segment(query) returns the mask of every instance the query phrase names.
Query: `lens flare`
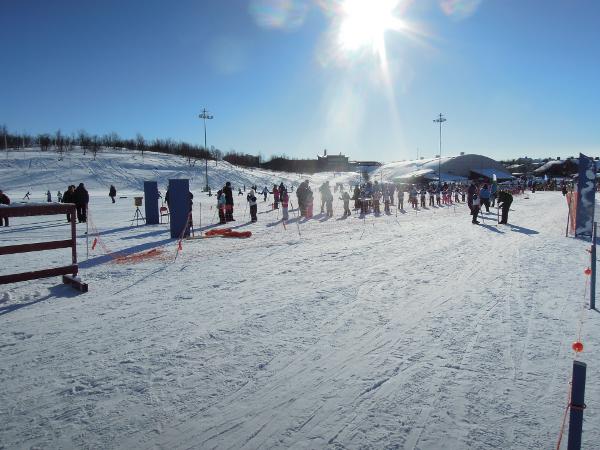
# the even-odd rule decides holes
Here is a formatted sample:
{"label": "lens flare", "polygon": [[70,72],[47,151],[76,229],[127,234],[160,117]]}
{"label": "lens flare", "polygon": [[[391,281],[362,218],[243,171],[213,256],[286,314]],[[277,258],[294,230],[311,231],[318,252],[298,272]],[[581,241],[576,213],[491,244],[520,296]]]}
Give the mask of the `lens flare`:
{"label": "lens flare", "polygon": [[307,3],[303,0],[251,0],[249,7],[249,12],[259,27],[267,29],[278,29],[292,31],[298,29],[303,25],[308,9]]}
{"label": "lens flare", "polygon": [[470,16],[475,13],[481,2],[481,0],[440,0],[440,6],[443,12],[448,16],[457,20],[464,19]]}

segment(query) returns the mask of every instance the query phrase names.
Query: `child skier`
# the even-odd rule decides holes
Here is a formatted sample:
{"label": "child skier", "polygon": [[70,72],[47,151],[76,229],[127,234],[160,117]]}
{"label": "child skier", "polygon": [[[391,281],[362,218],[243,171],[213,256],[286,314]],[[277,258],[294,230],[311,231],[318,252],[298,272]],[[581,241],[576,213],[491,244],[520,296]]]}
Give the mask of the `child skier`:
{"label": "child skier", "polygon": [[282,220],[285,221],[289,220],[288,210],[289,200],[289,196],[287,190],[283,189],[281,192],[280,196],[282,208]]}
{"label": "child skier", "polygon": [[343,200],[344,208],[344,213],[343,217],[349,217],[351,214],[350,207],[349,209],[350,196],[348,192],[343,192],[341,198],[340,196],[340,200]]}
{"label": "child skier", "polygon": [[277,185],[274,185],[272,191],[274,199],[273,208],[274,209],[279,209],[280,192],[279,191]]}
{"label": "child skier", "polygon": [[217,193],[217,204],[219,219],[219,223],[221,224],[225,224],[226,222],[226,217],[225,213],[226,207],[226,197],[224,193],[220,190]]}
{"label": "child skier", "polygon": [[384,209],[385,213],[389,215],[390,213],[390,193],[388,188],[384,188],[383,195]]}
{"label": "child skier", "polygon": [[247,196],[247,200],[249,204],[250,208],[250,212],[251,222],[256,222],[257,220],[257,199],[255,195],[255,192],[252,188]]}

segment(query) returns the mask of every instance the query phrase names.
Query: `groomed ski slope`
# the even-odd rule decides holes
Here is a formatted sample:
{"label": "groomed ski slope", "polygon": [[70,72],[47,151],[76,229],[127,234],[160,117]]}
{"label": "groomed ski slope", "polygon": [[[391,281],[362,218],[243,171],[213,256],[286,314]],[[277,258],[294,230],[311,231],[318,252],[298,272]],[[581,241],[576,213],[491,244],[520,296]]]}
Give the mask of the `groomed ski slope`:
{"label": "groomed ski slope", "polygon": [[[561,193],[543,192],[515,198],[508,226],[496,225],[491,213],[480,226],[472,225],[464,205],[405,212],[341,220],[342,208],[336,194],[334,219],[318,215],[310,221],[291,219],[285,228],[267,201],[259,203],[259,222],[251,225],[241,196],[234,215],[238,229],[254,232],[247,240],[215,238],[184,241],[176,258],[177,242],[169,238],[167,225],[130,227],[134,211],[131,195],[111,205],[105,179],[128,179],[105,163],[93,176],[59,180],[64,184],[82,181],[92,186],[91,217],[102,241],[81,265],[81,275],[91,291],[80,296],[57,278],[0,286],[0,441],[5,448],[294,448],[525,449],[555,448],[567,396],[573,354],[570,349],[583,319],[582,338],[585,348],[579,359],[588,363],[583,448],[596,448],[600,438],[598,371],[600,314],[584,309],[584,289],[589,243],[564,237],[566,205]],[[11,228],[0,230],[3,244],[66,238],[68,227],[45,218],[13,219]],[[67,250],[2,257],[0,273],[43,267],[68,260]],[[125,252],[164,249],[163,257],[134,264],[115,264],[103,249]],[[194,190],[196,226],[210,227],[214,219],[214,198]],[[8,170],[1,169],[0,187],[11,193],[8,182],[20,179]],[[80,258],[86,259],[85,225],[78,225]],[[131,180],[123,191],[135,192],[136,180]],[[47,168],[48,180],[60,177]]]}

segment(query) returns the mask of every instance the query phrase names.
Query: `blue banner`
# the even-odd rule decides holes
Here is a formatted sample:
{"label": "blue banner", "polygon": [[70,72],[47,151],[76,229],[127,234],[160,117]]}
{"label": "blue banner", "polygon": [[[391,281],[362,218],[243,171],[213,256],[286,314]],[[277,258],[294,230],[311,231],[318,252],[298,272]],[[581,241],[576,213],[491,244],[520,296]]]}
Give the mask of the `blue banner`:
{"label": "blue banner", "polygon": [[192,205],[191,194],[189,190],[189,179],[170,179],[167,193],[168,197],[167,201],[170,213],[170,227],[171,237],[177,239],[183,237],[188,237],[190,233],[190,224],[189,219]]}
{"label": "blue banner", "polygon": [[156,181],[144,181],[145,208],[146,220],[146,224],[159,224],[158,192],[158,186]]}
{"label": "blue banner", "polygon": [[592,236],[594,218],[595,202],[596,180],[596,171],[595,164],[592,158],[586,156],[580,153],[579,162],[579,167],[578,190],[575,235],[576,237],[583,236]]}

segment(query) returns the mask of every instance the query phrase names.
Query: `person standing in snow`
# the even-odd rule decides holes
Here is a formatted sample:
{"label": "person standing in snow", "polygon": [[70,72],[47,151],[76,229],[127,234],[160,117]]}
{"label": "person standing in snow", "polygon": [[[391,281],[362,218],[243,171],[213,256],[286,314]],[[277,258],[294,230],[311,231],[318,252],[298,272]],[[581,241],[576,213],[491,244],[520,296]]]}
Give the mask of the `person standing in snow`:
{"label": "person standing in snow", "polygon": [[333,195],[331,192],[329,188],[329,183],[325,192],[326,211],[328,217],[333,217]]}
{"label": "person standing in snow", "polygon": [[280,196],[282,207],[282,220],[285,221],[289,220],[288,210],[289,202],[289,195],[286,189],[281,190],[283,183],[280,187],[280,192],[281,192]]}
{"label": "person standing in snow", "polygon": [[48,190],[46,194],[47,200],[47,202],[52,202],[52,198],[50,190]]}
{"label": "person standing in snow", "polygon": [[[62,203],[75,203],[75,199],[74,194],[75,186],[70,184],[62,197]],[[71,222],[71,217],[70,213],[66,213],[67,222]]]}
{"label": "person standing in snow", "polygon": [[480,199],[477,193],[474,193],[472,197],[472,204],[471,208],[472,218],[472,223],[475,224],[480,224],[477,220],[478,215],[480,208]]}
{"label": "person standing in snow", "polygon": [[273,189],[272,191],[274,199],[273,208],[274,209],[279,209],[279,207],[280,193],[278,188],[277,185],[273,185]]}
{"label": "person standing in snow", "polygon": [[356,210],[360,208],[360,200],[361,194],[360,189],[358,185],[356,185],[354,189],[354,193],[352,198],[354,201],[354,209]]}
{"label": "person standing in snow", "polygon": [[83,183],[80,183],[74,192],[74,199],[77,210],[77,217],[79,223],[85,223],[87,220],[87,211],[89,200],[89,196],[88,192],[85,188]]}
{"label": "person standing in snow", "polygon": [[473,195],[475,195],[477,191],[477,188],[474,182],[471,182],[471,183],[467,191],[467,202],[470,210],[472,211],[472,205]]}
{"label": "person standing in snow", "polygon": [[222,190],[217,191],[217,206],[218,210],[219,222],[221,224],[225,224],[226,222],[226,197]]}
{"label": "person standing in snow", "polygon": [[116,189],[114,186],[115,185],[110,185],[109,192],[109,197],[111,198],[113,205],[115,202],[115,198],[117,194]]}
{"label": "person standing in snow", "polygon": [[60,203],[62,203],[62,194],[60,190],[58,191],[57,192],[57,201]]}
{"label": "person standing in snow", "polygon": [[234,221],[233,214],[234,205],[233,196],[231,185],[231,182],[228,181],[223,189],[223,193],[225,194],[226,204],[225,210],[226,214],[226,222]]}
{"label": "person standing in snow", "polygon": [[264,197],[264,202],[268,201],[267,200],[267,197],[269,193],[268,188],[265,186],[262,192],[262,193]]}
{"label": "person standing in snow", "polygon": [[[0,190],[0,204],[5,205],[10,205],[10,198]],[[7,227],[9,226],[9,220],[8,216],[4,216],[1,214],[3,208],[0,208],[0,217],[2,220],[4,226]]]}
{"label": "person standing in snow", "polygon": [[254,189],[251,189],[247,196],[247,200],[249,204],[250,208],[250,212],[251,222],[257,222],[257,197],[256,197]]}
{"label": "person standing in snow", "polygon": [[27,192],[23,198],[23,200],[27,199],[28,201],[30,198],[30,193],[28,190]]}
{"label": "person standing in snow", "polygon": [[325,181],[319,188],[319,190],[321,198],[321,208],[320,213],[323,214],[326,201],[326,200],[331,193],[329,185],[329,181]]}
{"label": "person standing in snow", "polygon": [[490,200],[491,193],[490,192],[487,185],[485,183],[479,193],[480,201],[481,201],[481,205],[485,206],[486,210],[486,212],[489,212]]}
{"label": "person standing in snow", "polygon": [[498,207],[502,209],[502,216],[500,224],[507,224],[509,210],[511,205],[513,201],[513,197],[511,193],[507,191],[503,190],[498,193]]}
{"label": "person standing in snow", "polygon": [[341,198],[340,196],[340,200],[343,200],[344,208],[344,213],[343,217],[347,217],[351,216],[351,213],[349,205],[350,201],[350,196],[348,192],[343,192]]}

